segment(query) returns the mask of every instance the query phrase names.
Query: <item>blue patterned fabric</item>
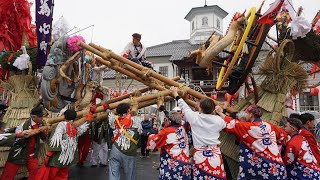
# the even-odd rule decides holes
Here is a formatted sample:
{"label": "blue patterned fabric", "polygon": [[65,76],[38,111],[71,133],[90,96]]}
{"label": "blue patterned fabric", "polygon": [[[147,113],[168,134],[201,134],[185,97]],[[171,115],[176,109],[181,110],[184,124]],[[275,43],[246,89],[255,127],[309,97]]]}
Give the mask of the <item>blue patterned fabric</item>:
{"label": "blue patterned fabric", "polygon": [[319,180],[320,178],[320,172],[303,165],[297,162],[294,163],[294,164],[287,166],[288,178],[288,180]]}
{"label": "blue patterned fabric", "polygon": [[240,155],[239,159],[240,163],[239,174],[238,179],[243,180],[255,179],[259,179],[282,180],[286,180],[287,176],[286,169],[284,164],[280,164],[267,159],[259,155],[246,146],[245,144],[241,143],[240,146]]}
{"label": "blue patterned fabric", "polygon": [[191,165],[189,164],[184,163],[173,158],[165,151],[163,150],[160,155],[160,166],[159,171],[160,171],[159,175],[159,179],[162,180],[171,180],[176,179],[183,180],[187,180],[191,179],[191,176],[192,172]]}

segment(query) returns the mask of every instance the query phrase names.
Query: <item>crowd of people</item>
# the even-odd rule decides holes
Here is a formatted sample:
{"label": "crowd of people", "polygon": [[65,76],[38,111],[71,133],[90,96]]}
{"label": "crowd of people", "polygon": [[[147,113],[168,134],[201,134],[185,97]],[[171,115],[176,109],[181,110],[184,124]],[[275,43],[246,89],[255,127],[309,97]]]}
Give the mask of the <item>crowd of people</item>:
{"label": "crowd of people", "polygon": [[[209,98],[201,99],[197,108],[191,109],[178,93],[178,88],[171,87],[172,94],[182,112],[167,112],[163,105],[158,109],[165,113],[165,121],[160,128],[149,113],[142,118],[131,114],[129,103],[121,103],[116,108],[116,115],[111,112],[108,104],[103,104],[104,109],[109,115],[104,120],[96,121],[93,116],[97,109],[93,105],[85,118],[85,122],[79,123],[76,111],[69,109],[64,112],[65,121],[60,122],[50,134],[43,123],[43,109],[39,106],[32,109],[29,119],[17,127],[5,130],[5,124],[0,121],[0,146],[11,146],[0,180],[13,180],[21,166],[25,165],[29,173],[28,180],[64,180],[68,179],[69,168],[75,164],[82,168],[90,153],[90,167],[108,167],[109,180],[119,180],[122,168],[126,180],[136,180],[137,151],[140,147],[141,158],[149,159],[151,150],[160,149],[159,179],[231,179],[231,174],[228,164],[220,149],[220,132],[224,131],[237,137],[236,143],[240,146],[239,157],[239,171],[237,179],[320,179],[320,148],[315,135],[312,131],[315,126],[315,119],[313,115],[308,113],[298,114],[292,114],[283,123],[283,127],[262,120],[263,110],[255,105],[248,106],[245,111],[227,115],[225,107],[216,106],[213,100]],[[140,43],[141,35],[135,32],[132,36],[133,40],[128,44],[123,52],[123,56],[137,63],[148,67],[149,65],[145,58],[146,48]],[[43,163],[39,169],[40,141],[47,141],[49,146]],[[94,69],[100,72],[104,67]],[[34,130],[38,129],[39,133],[34,134]],[[95,77],[101,80],[101,75]],[[94,98],[104,99],[98,96]]]}
{"label": "crowd of people", "polygon": [[[91,107],[85,123],[77,123],[76,111],[69,109],[64,112],[65,121],[59,123],[50,135],[42,123],[43,110],[40,106],[32,109],[30,119],[16,128],[4,129],[4,123],[1,124],[0,146],[12,146],[0,180],[13,180],[22,164],[27,166],[30,180],[37,179],[68,179],[68,169],[76,163],[81,167],[86,158],[90,149],[92,154],[89,162],[92,167],[103,166],[109,166],[109,180],[119,180],[123,168],[125,179],[136,180],[136,163],[137,149],[141,148],[141,158],[148,158],[151,150],[160,149],[159,179],[230,179],[229,167],[220,150],[220,132],[224,131],[237,137],[236,143],[240,145],[239,158],[239,171],[237,179],[320,179],[320,147],[312,131],[315,125],[315,117],[309,113],[293,114],[283,122],[283,127],[262,120],[263,110],[255,105],[250,105],[246,110],[233,115],[233,117],[226,115],[225,107],[216,106],[211,98],[204,98],[199,103],[199,107],[194,110],[188,106],[184,100],[178,95],[178,90],[175,86],[170,89],[182,112],[167,112],[162,105],[160,109],[166,116],[163,127],[159,132],[151,115],[147,114],[143,118],[131,115],[129,104],[125,103],[119,104],[116,109],[117,116],[108,110],[109,106],[104,103],[103,108],[109,113],[108,118],[102,121],[94,121],[93,114],[96,110],[95,106]],[[40,139],[44,140],[48,138],[49,148],[43,164],[39,170],[39,157]],[[89,146],[80,143],[80,138],[86,138],[89,136]],[[33,136],[31,131],[39,128],[39,133]],[[111,149],[109,157],[107,151]]]}
{"label": "crowd of people", "polygon": [[182,123],[182,117],[171,113],[169,117],[170,125],[162,130],[156,135],[150,135],[148,145],[149,149],[161,148],[159,179],[227,179],[228,172],[229,168],[227,163],[224,159],[220,150],[220,140],[219,142],[220,130],[237,136],[240,148],[239,159],[239,171],[237,179],[320,179],[320,172],[319,145],[311,131],[315,125],[315,120],[314,116],[308,113],[300,114],[293,114],[284,122],[285,127],[280,127],[271,123],[261,120],[263,113],[262,109],[255,105],[251,105],[243,112],[237,113],[235,117],[227,116],[224,112],[223,108],[219,106],[215,106],[214,102],[209,98],[201,99],[198,111],[193,111],[178,94],[177,88],[171,87],[173,95],[182,111],[184,117],[183,122],[190,124],[193,144],[189,144],[186,127]]}

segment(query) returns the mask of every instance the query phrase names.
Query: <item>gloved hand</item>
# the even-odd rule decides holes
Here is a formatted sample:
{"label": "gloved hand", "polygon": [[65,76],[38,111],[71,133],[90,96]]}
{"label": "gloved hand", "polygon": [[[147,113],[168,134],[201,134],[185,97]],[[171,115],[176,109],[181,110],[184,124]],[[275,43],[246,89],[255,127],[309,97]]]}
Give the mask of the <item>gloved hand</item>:
{"label": "gloved hand", "polygon": [[90,111],[87,116],[87,120],[89,121],[92,121],[93,117],[93,113]]}
{"label": "gloved hand", "polygon": [[94,113],[95,112],[97,107],[95,106],[91,106],[90,108],[90,112]]}
{"label": "gloved hand", "polygon": [[104,110],[110,109],[109,108],[109,104],[105,103],[103,104]]}

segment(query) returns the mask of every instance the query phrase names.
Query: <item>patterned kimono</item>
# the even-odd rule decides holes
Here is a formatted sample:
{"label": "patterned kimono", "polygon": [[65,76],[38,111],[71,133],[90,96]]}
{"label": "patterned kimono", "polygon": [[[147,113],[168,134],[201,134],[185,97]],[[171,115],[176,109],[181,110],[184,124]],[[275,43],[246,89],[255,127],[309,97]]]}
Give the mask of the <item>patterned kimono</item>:
{"label": "patterned kimono", "polygon": [[193,175],[195,180],[200,179],[208,180],[210,179],[221,180],[226,179],[226,175],[222,158],[222,156],[219,145],[202,145],[204,146],[195,145],[194,148],[193,163],[194,161],[193,170]]}
{"label": "patterned kimono", "polygon": [[274,125],[270,123],[265,122],[258,118],[251,122],[241,122],[230,117],[226,115],[225,119],[227,126],[224,130],[229,133],[236,135],[240,140],[240,148],[239,163],[240,161],[239,175],[238,179],[248,180],[249,179],[287,179],[287,175],[284,163],[280,154],[280,148],[277,146],[280,145],[286,141],[288,137],[285,131]]}
{"label": "patterned kimono", "polygon": [[193,162],[193,179],[226,179],[226,174],[224,168],[224,164],[222,159],[222,155],[220,151],[220,140],[219,142],[220,131],[226,127],[226,123],[220,116],[195,112],[188,106],[181,97],[178,101],[178,105],[181,109],[184,114],[186,122],[188,122],[191,128],[194,147]]}
{"label": "patterned kimono", "polygon": [[320,167],[316,159],[312,153],[311,149],[308,143],[305,138],[301,135],[300,134],[296,134],[295,136],[294,134],[288,143],[287,142],[285,154],[283,158],[284,162],[286,165],[289,180],[295,180],[314,179],[319,180],[320,178]]}
{"label": "patterned kimono", "polygon": [[152,149],[161,148],[160,158],[159,179],[182,179],[184,180],[191,179],[191,167],[189,153],[189,148],[187,136],[186,132],[183,126],[172,126],[163,129],[157,134],[150,135],[148,141],[147,148]]}

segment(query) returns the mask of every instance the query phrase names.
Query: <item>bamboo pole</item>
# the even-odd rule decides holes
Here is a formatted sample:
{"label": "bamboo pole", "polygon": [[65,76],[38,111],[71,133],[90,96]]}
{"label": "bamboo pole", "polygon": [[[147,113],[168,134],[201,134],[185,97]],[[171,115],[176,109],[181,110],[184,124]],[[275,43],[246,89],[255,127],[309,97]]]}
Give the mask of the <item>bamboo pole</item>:
{"label": "bamboo pole", "polygon": [[[102,63],[102,59],[106,60],[107,61],[111,61],[116,60],[124,64],[127,64],[140,71],[146,72],[145,75],[153,77],[158,80],[170,86],[180,87],[180,93],[183,96],[187,93],[197,98],[197,99],[201,99],[207,97],[207,96],[200,93],[182,84],[175,81],[169,79],[153,71],[152,71],[148,68],[144,67],[125,58],[114,53],[110,50],[104,48],[95,44],[91,43],[88,45],[84,43],[80,42],[79,45],[85,49],[86,49],[101,57],[101,58],[97,57],[97,60]],[[190,100],[185,99],[186,102],[190,105],[194,107],[198,104]],[[227,110],[230,114],[231,113],[236,111],[234,109],[229,107]],[[149,86],[156,89],[160,90],[164,90],[163,87],[159,89],[159,88],[148,85]],[[214,100],[215,104],[219,105],[218,101]],[[153,84],[151,83],[151,85],[155,85]],[[139,81],[142,82],[143,84],[143,81]]]}
{"label": "bamboo pole", "polygon": [[[43,130],[49,130],[49,128],[51,125],[51,124],[47,122],[47,125],[44,126],[37,129],[31,129],[27,131],[27,134],[29,137],[38,134]],[[139,109],[142,108],[147,107],[149,106],[157,103],[158,99],[153,99],[149,100],[143,101],[137,104]],[[106,112],[100,112],[94,114],[94,119],[97,121],[101,121],[107,119],[108,115]],[[85,116],[74,122],[74,127],[78,127],[79,126],[87,121],[87,117]],[[164,97],[164,102],[166,102],[172,99],[173,98],[168,97]],[[114,110],[117,106],[112,105],[111,107],[110,105],[110,110],[113,110],[113,113],[116,114],[114,111]],[[54,122],[56,123],[58,123],[65,120],[63,119],[64,120],[56,121]],[[52,119],[48,119],[47,121],[49,121],[54,118],[50,118]],[[64,116],[63,117],[64,119]]]}

